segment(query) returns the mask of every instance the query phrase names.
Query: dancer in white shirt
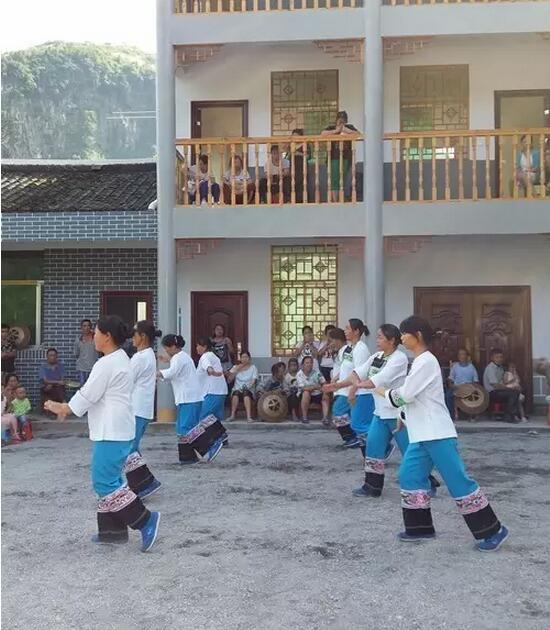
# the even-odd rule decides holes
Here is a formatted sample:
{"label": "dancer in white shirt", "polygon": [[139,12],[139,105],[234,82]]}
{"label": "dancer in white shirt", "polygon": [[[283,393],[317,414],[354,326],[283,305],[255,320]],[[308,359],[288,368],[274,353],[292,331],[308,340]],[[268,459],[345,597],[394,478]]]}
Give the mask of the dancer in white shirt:
{"label": "dancer in white shirt", "polygon": [[182,350],[186,342],[181,335],[170,334],[163,337],[161,343],[166,353],[171,357],[169,368],[158,371],[158,377],[171,381],[177,410],[176,431],[179,439],[178,448],[180,464],[193,464],[199,461],[212,461],[217,455],[222,446],[222,437],[225,431],[219,419],[211,415],[201,421],[201,408],[203,400],[203,394],[195,366],[190,356]]}
{"label": "dancer in white shirt", "polygon": [[[347,441],[345,446],[349,448],[361,448],[364,453],[366,439],[372,420],[374,412],[374,402],[372,392],[364,388],[359,388],[356,392],[355,400],[351,407],[351,429],[355,432],[355,437]],[[346,338],[348,342],[352,347],[352,360],[354,369],[365,363],[371,354],[369,348],[362,338],[369,335],[369,328],[359,319],[353,318],[348,321],[345,331]]]}
{"label": "dancer in white shirt", "polygon": [[150,471],[140,451],[140,443],[149,423],[154,418],[154,408],[157,366],[156,357],[152,347],[154,343],[154,339],[161,336],[161,332],[156,330],[153,323],[143,320],[135,325],[133,333],[132,342],[137,351],[130,360],[133,380],[133,387],[132,402],[136,425],[136,433],[130,454],[126,462],[125,471],[129,487],[142,499],[151,495],[159,489],[161,484]]}
{"label": "dancer in white shirt", "polygon": [[64,420],[71,411],[80,417],[87,413],[90,437],[94,444],[92,460],[92,481],[94,489],[99,497],[97,517],[98,523],[98,533],[92,540],[99,543],[122,543],[128,541],[128,527],[139,530],[142,537],[142,551],[148,551],[156,540],[161,513],[148,511],[139,498],[123,481],[123,470],[133,445],[135,434],[135,419],[131,401],[133,382],[129,358],[121,347],[129,335],[125,325],[118,316],[103,316],[97,322],[94,339],[96,350],[104,355],[94,365],[87,381],[68,403],[49,401],[45,402],[45,409],[58,415],[59,419]]}
{"label": "dancer in white shirt", "polygon": [[435,537],[430,505],[430,485],[428,476],[433,465],[439,471],[475,539],[479,541],[476,546],[481,551],[496,551],[508,536],[508,529],[500,523],[484,494],[475,480],[468,476],[462,459],[458,451],[456,430],[445,403],[441,371],[438,361],[428,348],[433,336],[433,331],[427,320],[412,315],[400,324],[403,345],[415,356],[411,369],[402,386],[395,388],[377,387],[376,393],[384,397],[395,407],[405,406],[406,420],[410,443],[404,456],[399,473],[405,529],[398,537],[403,541],[417,541]]}
{"label": "dancer in white shirt", "polygon": [[200,357],[197,368],[197,373],[202,390],[203,398],[200,415],[202,419],[211,414],[215,416],[222,422],[225,417],[225,404],[228,393],[227,381],[225,380],[223,368],[219,358],[213,351],[213,345],[211,341],[208,337],[198,337],[196,344],[196,349],[197,353]]}

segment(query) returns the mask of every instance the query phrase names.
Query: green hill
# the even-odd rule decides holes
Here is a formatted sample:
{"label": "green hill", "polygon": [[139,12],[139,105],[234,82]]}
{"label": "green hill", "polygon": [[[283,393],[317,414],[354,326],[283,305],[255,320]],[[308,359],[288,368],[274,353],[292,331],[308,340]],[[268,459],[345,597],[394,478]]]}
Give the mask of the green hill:
{"label": "green hill", "polygon": [[135,48],[85,43],[50,42],[24,50],[4,54],[2,60],[2,157],[7,158],[94,159],[111,158],[146,158],[155,155],[155,125],[154,114],[135,114],[122,118],[115,112],[152,112],[155,108],[155,70],[153,57]]}

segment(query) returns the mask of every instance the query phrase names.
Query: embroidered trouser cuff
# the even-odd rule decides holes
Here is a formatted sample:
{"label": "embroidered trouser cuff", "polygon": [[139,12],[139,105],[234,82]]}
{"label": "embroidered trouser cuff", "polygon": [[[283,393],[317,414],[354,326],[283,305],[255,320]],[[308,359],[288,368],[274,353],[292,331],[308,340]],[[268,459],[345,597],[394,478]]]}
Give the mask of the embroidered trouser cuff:
{"label": "embroidered trouser cuff", "polygon": [[333,416],[333,424],[336,428],[343,440],[346,441],[354,437],[355,437],[355,433],[351,427],[348,415],[342,416]]}
{"label": "embroidered trouser cuff", "polygon": [[213,444],[226,433],[225,429],[219,420],[215,416],[211,415],[206,418],[185,435],[180,438],[178,446],[179,456],[180,462],[186,462],[197,461],[199,457],[204,456]]}
{"label": "embroidered trouser cuff", "polygon": [[421,490],[407,491],[401,490],[403,516],[406,532],[411,535],[435,534],[430,507],[430,496],[426,490]]}
{"label": "embroidered trouser cuff", "polygon": [[123,486],[114,492],[100,499],[98,503],[97,519],[99,540],[106,541],[128,540],[128,527],[135,529],[142,529],[149,518],[151,514],[132,490],[128,486]]}
{"label": "embroidered trouser cuff", "polygon": [[385,464],[383,460],[373,458],[365,457],[365,485],[371,492],[372,496],[380,496],[383,490],[385,475]]}
{"label": "embroidered trouser cuff", "polygon": [[129,455],[126,461],[124,470],[130,489],[137,494],[150,486],[156,479],[149,469],[140,453],[135,451]]}
{"label": "embroidered trouser cuff", "polygon": [[457,506],[474,537],[479,540],[489,537],[495,534],[499,531],[501,524],[495,514],[490,505],[486,496],[479,487],[475,491],[466,496],[455,499]]}

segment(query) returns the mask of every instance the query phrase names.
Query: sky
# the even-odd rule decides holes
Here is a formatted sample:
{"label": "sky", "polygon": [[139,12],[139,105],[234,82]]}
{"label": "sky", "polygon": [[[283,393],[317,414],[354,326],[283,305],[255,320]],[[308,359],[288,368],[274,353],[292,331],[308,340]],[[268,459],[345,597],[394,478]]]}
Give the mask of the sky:
{"label": "sky", "polygon": [[60,41],[104,43],[133,45],[149,53],[155,52],[156,27],[155,22],[155,0],[8,0],[1,3],[0,51],[18,50],[49,41]]}

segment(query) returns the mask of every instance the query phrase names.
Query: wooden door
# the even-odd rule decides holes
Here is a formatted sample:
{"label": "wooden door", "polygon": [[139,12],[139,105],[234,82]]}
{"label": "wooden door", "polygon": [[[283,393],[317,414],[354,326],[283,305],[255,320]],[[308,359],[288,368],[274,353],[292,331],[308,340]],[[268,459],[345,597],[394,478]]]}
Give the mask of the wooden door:
{"label": "wooden door", "polygon": [[239,343],[242,350],[248,350],[248,291],[235,291],[233,292],[191,292],[192,334],[192,353],[195,358],[195,351],[196,339],[201,336],[211,336],[216,325],[220,324],[224,326],[227,336],[231,339],[236,351]]}
{"label": "wooden door", "polygon": [[519,372],[529,405],[532,400],[532,369],[530,293],[530,287],[431,287],[427,288],[415,288],[415,312],[429,320],[434,328],[441,330],[441,334],[434,343],[433,349],[446,373],[450,362],[456,359],[456,352],[460,346],[468,349],[479,372],[480,379],[489,360],[491,351],[496,348],[503,349],[507,361],[515,363]]}
{"label": "wooden door", "polygon": [[102,291],[100,294],[100,311],[101,315],[118,315],[129,327],[133,327],[136,322],[142,320],[153,320],[152,307],[153,297],[152,292],[132,291]]}

